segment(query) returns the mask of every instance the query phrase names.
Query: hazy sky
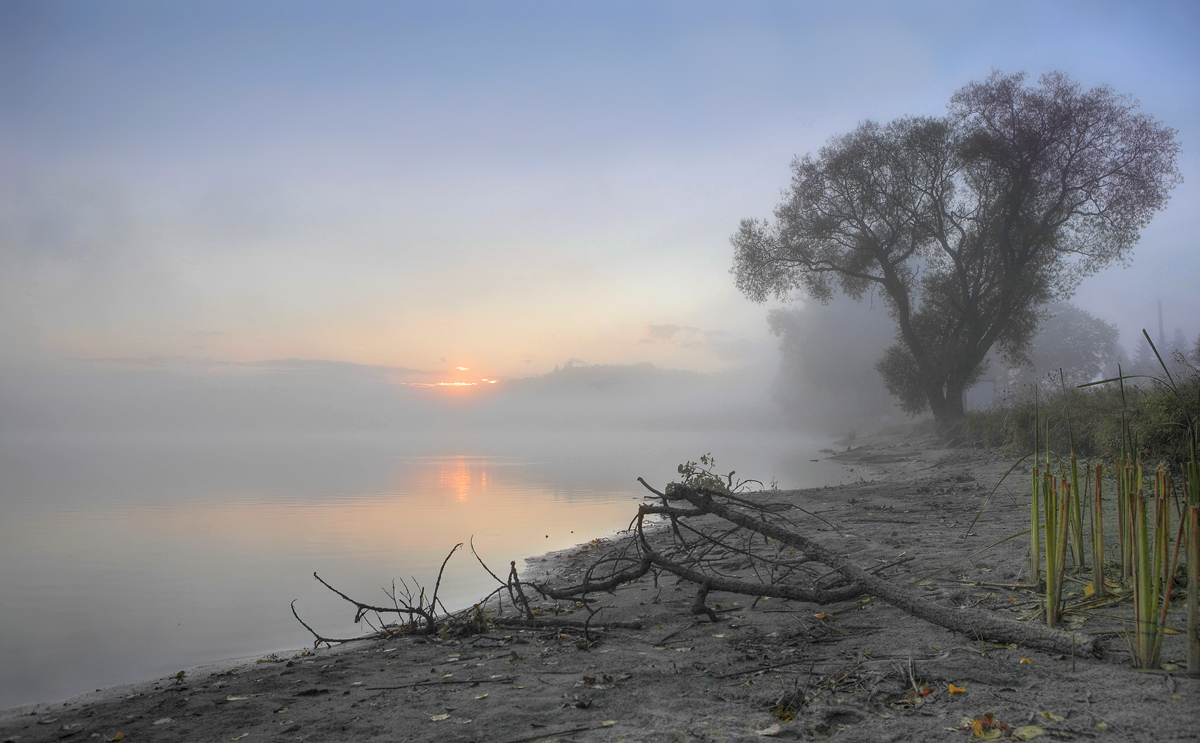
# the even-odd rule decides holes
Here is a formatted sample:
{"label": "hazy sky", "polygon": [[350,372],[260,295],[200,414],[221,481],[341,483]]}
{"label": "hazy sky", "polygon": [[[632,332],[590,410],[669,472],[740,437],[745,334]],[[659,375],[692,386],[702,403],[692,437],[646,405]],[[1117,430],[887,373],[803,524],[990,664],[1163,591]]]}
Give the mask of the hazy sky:
{"label": "hazy sky", "polygon": [[1114,269],[1085,283],[1078,303],[1120,326],[1126,343],[1138,327],[1156,324],[1155,299],[1164,299],[1167,325],[1200,332],[1197,236],[1200,232],[1200,6],[1192,2],[788,2],[416,3],[378,2],[0,2],[0,367],[29,369],[81,358],[183,357],[218,364],[298,358],[445,371],[445,379],[541,373],[572,357],[595,363],[642,362],[703,372],[775,357],[763,307],[741,298],[731,283],[729,237],[743,216],[768,216],[789,179],[789,162],[864,119],[941,113],[954,90],[996,68],[1033,74],[1061,69],[1088,86],[1105,83],[1142,100],[1144,110],[1179,130],[1185,182],[1145,234],[1129,269]]}

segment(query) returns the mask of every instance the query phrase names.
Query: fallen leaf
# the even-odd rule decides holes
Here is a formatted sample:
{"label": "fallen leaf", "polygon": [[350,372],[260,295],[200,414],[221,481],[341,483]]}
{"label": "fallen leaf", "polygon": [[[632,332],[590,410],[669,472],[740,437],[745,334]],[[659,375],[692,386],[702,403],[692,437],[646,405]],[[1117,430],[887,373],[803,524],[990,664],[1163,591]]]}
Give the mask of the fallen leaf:
{"label": "fallen leaf", "polygon": [[442,676],[443,679],[451,678],[453,675],[452,673],[447,673]]}
{"label": "fallen leaf", "polygon": [[239,701],[248,699],[248,696],[243,696],[227,695],[225,698],[226,701]]}
{"label": "fallen leaf", "polygon": [[1020,741],[1027,741],[1045,734],[1045,730],[1040,727],[1032,725],[1028,725],[1016,728],[1012,732],[1012,739]]}
{"label": "fallen leaf", "polygon": [[964,693],[967,691],[966,687],[959,687],[950,682],[949,687],[949,692],[951,695],[959,693]]}
{"label": "fallen leaf", "polygon": [[781,731],[781,728],[780,724],[776,723],[764,729],[755,731],[758,735],[766,737],[775,737],[779,735]]}
{"label": "fallen leaf", "polygon": [[724,633],[720,633],[718,634],[714,634],[713,637],[716,638],[728,638],[729,636],[730,635]]}
{"label": "fallen leaf", "polygon": [[173,720],[169,717],[166,717],[155,720],[151,725],[161,725],[169,723]]}
{"label": "fallen leaf", "polygon": [[814,617],[818,619],[825,619],[827,615],[826,614],[825,612],[821,612],[813,614]]}
{"label": "fallen leaf", "polygon": [[441,713],[443,714],[432,715],[430,718],[431,721],[443,721],[449,719],[450,715],[447,713]]}
{"label": "fallen leaf", "polygon": [[1030,658],[1026,658],[1024,657],[1019,660],[1019,664],[1032,664],[1032,662]]}
{"label": "fallen leaf", "polygon": [[617,724],[617,720],[604,720],[600,722],[600,726],[604,728],[615,726]]}
{"label": "fallen leaf", "polygon": [[247,733],[243,733],[230,739],[231,741],[235,741],[240,740],[249,736],[249,735],[248,731]]}
{"label": "fallen leaf", "polygon": [[1094,583],[1090,582],[1085,585],[1084,589],[1084,593],[1085,597],[1089,597],[1094,595],[1095,591],[1095,587]]}
{"label": "fallen leaf", "polygon": [[112,742],[123,740],[125,736],[123,732],[117,732],[114,736],[103,738],[108,743],[114,743]]}
{"label": "fallen leaf", "polygon": [[970,728],[975,736],[981,740],[989,741],[999,739],[1007,727],[1006,723],[996,721],[992,712],[987,712],[981,716],[970,721]]}
{"label": "fallen leaf", "polygon": [[1046,711],[1038,711],[1044,718],[1057,722],[1061,722],[1065,720],[1064,716],[1059,715]]}
{"label": "fallen leaf", "polygon": [[482,700],[487,699],[489,695],[486,693],[475,697],[476,700]]}

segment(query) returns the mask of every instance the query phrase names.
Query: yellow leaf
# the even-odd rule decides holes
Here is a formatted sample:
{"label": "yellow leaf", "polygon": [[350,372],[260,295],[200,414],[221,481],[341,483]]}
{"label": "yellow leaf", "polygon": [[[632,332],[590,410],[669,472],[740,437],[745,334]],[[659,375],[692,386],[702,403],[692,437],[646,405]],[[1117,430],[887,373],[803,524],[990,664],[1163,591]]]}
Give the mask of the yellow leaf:
{"label": "yellow leaf", "polygon": [[450,715],[447,713],[441,713],[443,714],[432,715],[430,718],[431,721],[443,721],[449,719]]}
{"label": "yellow leaf", "polygon": [[600,726],[605,728],[614,726],[617,724],[617,720],[605,720],[600,722]]}
{"label": "yellow leaf", "polygon": [[489,695],[486,693],[475,697],[476,700],[480,700],[487,699]]}
{"label": "yellow leaf", "polygon": [[1032,662],[1030,658],[1026,658],[1024,657],[1019,660],[1019,664],[1032,664]]}
{"label": "yellow leaf", "polygon": [[1016,728],[1012,732],[1012,739],[1020,741],[1027,741],[1045,734],[1045,730],[1039,726],[1029,725]]}
{"label": "yellow leaf", "polygon": [[820,613],[815,613],[813,616],[818,619],[825,619],[826,617],[826,613],[824,612],[818,612]]}
{"label": "yellow leaf", "polygon": [[119,741],[124,739],[124,732],[117,732],[114,736],[103,738],[108,743],[112,743],[115,741]]}
{"label": "yellow leaf", "polygon": [[1089,597],[1095,594],[1095,587],[1094,583],[1087,583],[1084,588],[1084,593],[1085,597]]}
{"label": "yellow leaf", "polygon": [[229,740],[234,741],[240,740],[249,736],[248,732],[234,737]]}
{"label": "yellow leaf", "polygon": [[955,686],[952,682],[949,685],[949,693],[952,695],[958,693],[966,693],[966,687],[961,687]]}
{"label": "yellow leaf", "polygon": [[227,695],[225,699],[227,701],[239,701],[248,699],[248,696],[243,696]]}

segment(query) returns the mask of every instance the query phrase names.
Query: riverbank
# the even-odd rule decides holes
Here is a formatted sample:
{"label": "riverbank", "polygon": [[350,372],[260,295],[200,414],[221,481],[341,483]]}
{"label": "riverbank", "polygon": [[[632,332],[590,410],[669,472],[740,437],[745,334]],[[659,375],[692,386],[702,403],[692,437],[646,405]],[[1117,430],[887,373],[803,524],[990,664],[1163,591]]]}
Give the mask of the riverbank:
{"label": "riverbank", "polygon": [[[968,724],[989,712],[1010,731],[1031,725],[1056,738],[1143,740],[1195,739],[1198,682],[1168,674],[1141,674],[1130,669],[1122,639],[1124,606],[1070,618],[1075,628],[1106,637],[1103,659],[1055,656],[1018,646],[997,646],[956,635],[873,600],[822,606],[711,593],[707,599],[720,616],[716,624],[690,614],[695,589],[648,576],[602,597],[600,622],[637,622],[641,629],[606,629],[589,649],[574,630],[504,628],[461,639],[399,637],[187,671],[184,675],[100,692],[53,705],[32,705],[0,714],[0,741],[90,740],[493,741],[500,743],[558,738],[582,741],[683,740],[755,740],[766,734],[795,739],[830,736],[846,740],[969,740],[975,735]],[[868,437],[832,457],[854,470],[857,483],[798,491],[770,491],[754,496],[770,504],[796,504],[829,522],[796,521],[814,536],[864,566],[885,566],[889,579],[920,584],[932,600],[1018,615],[1029,610],[1032,596],[1018,589],[1026,545],[1023,539],[1002,540],[1026,527],[1025,477],[1015,478],[988,497],[1010,464],[984,451],[943,449],[909,431]],[[568,585],[617,542],[596,542],[527,562],[524,578]],[[1162,653],[1167,661],[1182,657],[1182,636],[1170,636]],[[986,502],[987,507],[968,535],[972,520]]]}

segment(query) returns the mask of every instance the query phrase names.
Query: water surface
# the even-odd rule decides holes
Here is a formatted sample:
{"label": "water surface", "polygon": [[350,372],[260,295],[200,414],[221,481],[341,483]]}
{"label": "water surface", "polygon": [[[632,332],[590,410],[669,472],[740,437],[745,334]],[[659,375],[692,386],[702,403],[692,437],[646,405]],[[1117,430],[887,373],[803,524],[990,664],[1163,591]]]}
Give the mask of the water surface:
{"label": "water surface", "polygon": [[[636,476],[661,485],[673,478],[676,464],[712,450],[720,467],[787,488],[839,483],[854,478],[843,467],[815,461],[817,442],[784,434],[502,434],[274,439],[194,439],[3,443],[0,456],[0,708],[33,701],[48,701],[95,688],[172,673],[190,665],[306,646],[312,638],[289,614],[292,598],[306,621],[332,636],[358,634],[351,607],[313,581],[313,571],[353,596],[383,603],[382,587],[403,576],[431,585],[443,557],[454,544],[471,539],[494,568],[624,529],[643,493]],[[489,579],[467,552],[449,563],[441,592],[448,606],[462,606],[490,590]]]}

